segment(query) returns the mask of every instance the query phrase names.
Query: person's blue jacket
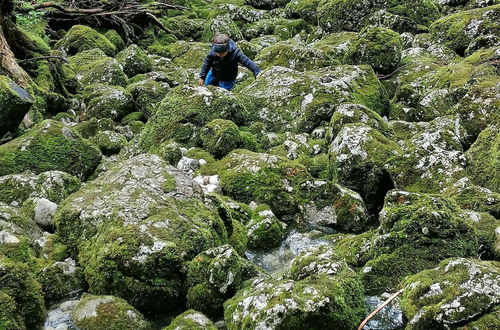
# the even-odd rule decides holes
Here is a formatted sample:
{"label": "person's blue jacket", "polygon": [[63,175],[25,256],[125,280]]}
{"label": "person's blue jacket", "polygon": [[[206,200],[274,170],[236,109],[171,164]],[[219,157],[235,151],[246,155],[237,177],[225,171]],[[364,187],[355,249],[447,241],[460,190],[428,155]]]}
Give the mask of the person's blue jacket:
{"label": "person's blue jacket", "polygon": [[238,73],[238,63],[240,63],[252,71],[255,77],[262,70],[241,51],[233,40],[230,40],[228,54],[223,57],[219,57],[212,48],[206,57],[203,63],[200,74],[200,78],[205,79],[210,69],[212,69],[212,73],[218,81],[235,81]]}

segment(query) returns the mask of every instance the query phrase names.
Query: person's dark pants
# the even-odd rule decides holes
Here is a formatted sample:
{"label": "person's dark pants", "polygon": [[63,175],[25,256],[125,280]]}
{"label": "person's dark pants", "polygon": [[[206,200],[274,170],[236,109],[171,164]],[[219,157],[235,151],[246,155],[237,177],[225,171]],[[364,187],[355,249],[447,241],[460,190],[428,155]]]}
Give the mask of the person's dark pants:
{"label": "person's dark pants", "polygon": [[234,87],[235,81],[223,81],[217,80],[215,76],[212,74],[212,70],[210,70],[206,76],[204,84],[207,85],[212,85],[217,86],[230,90]]}

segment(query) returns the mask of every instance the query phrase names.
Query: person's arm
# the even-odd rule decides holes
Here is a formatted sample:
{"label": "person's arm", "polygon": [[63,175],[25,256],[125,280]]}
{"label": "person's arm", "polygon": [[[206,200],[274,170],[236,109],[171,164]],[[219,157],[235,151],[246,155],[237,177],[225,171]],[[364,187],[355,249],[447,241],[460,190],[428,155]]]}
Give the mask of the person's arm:
{"label": "person's arm", "polygon": [[201,68],[200,75],[200,79],[205,79],[210,69],[212,68],[213,64],[213,58],[212,58],[209,53],[204,60],[204,61]]}
{"label": "person's arm", "polygon": [[261,70],[255,62],[254,62],[249,58],[240,50],[238,50],[237,58],[239,63],[240,63],[246,67],[253,72],[255,78],[258,74],[259,74]]}

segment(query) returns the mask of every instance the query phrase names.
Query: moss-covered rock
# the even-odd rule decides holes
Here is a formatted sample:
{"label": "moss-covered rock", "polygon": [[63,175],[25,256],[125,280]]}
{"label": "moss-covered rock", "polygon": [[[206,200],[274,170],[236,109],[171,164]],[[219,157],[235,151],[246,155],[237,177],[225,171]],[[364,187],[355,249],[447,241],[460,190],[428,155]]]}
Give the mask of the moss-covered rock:
{"label": "moss-covered rock", "polygon": [[[500,282],[500,266],[499,262],[459,258],[444,261],[437,267],[406,278],[402,284],[405,289],[401,299],[401,306],[409,322],[406,328],[413,329],[447,327],[482,328],[472,326],[475,320],[482,317],[495,310],[498,305]],[[498,327],[500,323],[498,319],[493,318],[487,327]]]}
{"label": "moss-covered rock", "polygon": [[13,135],[25,115],[30,109],[34,101],[33,97],[24,89],[5,76],[0,75],[0,138],[3,137],[10,132]]}
{"label": "moss-covered rock", "polygon": [[292,0],[286,5],[285,9],[286,17],[294,19],[299,18],[303,19],[307,22],[313,24],[317,24],[317,8],[321,0]]}
{"label": "moss-covered rock", "polygon": [[490,126],[480,133],[477,140],[465,154],[467,161],[467,172],[472,179],[477,183],[496,192],[500,192],[500,129],[496,126]]}
{"label": "moss-covered rock", "polygon": [[465,50],[469,45],[475,39],[481,36],[492,35],[498,35],[500,28],[498,21],[498,17],[500,10],[500,5],[495,5],[489,7],[474,9],[466,11],[462,11],[442,18],[433,23],[430,28],[432,35],[439,41],[458,52],[459,54],[463,54]]}
{"label": "moss-covered rock", "polygon": [[217,158],[221,158],[231,151],[238,148],[242,145],[242,140],[237,126],[231,120],[215,119],[205,125],[199,134],[204,148]]}
{"label": "moss-covered rock", "polygon": [[80,52],[96,48],[101,49],[107,56],[113,56],[116,51],[116,47],[103,35],[102,35],[93,29],[89,27],[81,25],[74,25],[63,38],[56,43],[55,47],[61,49],[70,55],[74,55]]}
{"label": "moss-covered rock", "polygon": [[157,106],[170,90],[169,84],[165,82],[161,82],[151,79],[146,79],[127,85],[127,91],[131,94],[134,99],[134,107],[136,111],[140,111],[147,120],[157,111]]}
{"label": "moss-covered rock", "polygon": [[19,173],[27,170],[37,173],[54,170],[64,171],[80,178],[86,178],[95,168],[98,164],[101,158],[101,153],[94,147],[85,140],[75,131],[60,122],[50,120],[46,120],[32,128],[29,132],[5,144],[0,146],[0,175]]}
{"label": "moss-covered rock", "polygon": [[500,194],[483,187],[478,186],[473,184],[469,178],[464,177],[443,191],[443,195],[452,198],[462,209],[479,212],[486,212],[497,218],[500,218]]}
{"label": "moss-covered rock", "polygon": [[334,177],[338,178],[339,183],[358,192],[366,203],[368,210],[373,213],[378,212],[383,200],[383,197],[388,190],[393,188],[393,183],[388,173],[384,168],[388,158],[400,154],[401,150],[397,144],[383,135],[378,131],[365,124],[345,124],[331,144],[330,151],[331,167],[333,171]]}
{"label": "moss-covered rock", "polygon": [[92,84],[84,89],[83,94],[83,99],[87,106],[87,112],[89,117],[104,118],[108,118],[112,120],[118,120],[134,110],[134,102],[131,94],[126,91],[123,87],[117,86],[112,86],[101,84]]}
{"label": "moss-covered rock", "polygon": [[150,315],[163,314],[179,307],[185,301],[184,282],[184,263],[203,251],[216,246],[227,243],[227,231],[216,210],[203,204],[201,188],[186,174],[169,165],[158,156],[142,154],[117,164],[67,199],[60,207],[55,217],[56,226],[62,241],[72,248],[73,253],[79,252],[79,263],[83,265],[86,278],[92,293],[117,295],[125,299],[136,308]]}
{"label": "moss-covered rock", "polygon": [[215,34],[220,33],[224,33],[228,35],[231,39],[235,41],[242,40],[243,36],[239,28],[236,24],[232,19],[230,14],[226,14],[222,15],[218,15],[212,18],[204,24],[206,25],[205,30],[203,34],[203,40],[207,42],[211,42]]}
{"label": "moss-covered rock", "polygon": [[206,21],[204,19],[194,18],[190,18],[189,15],[179,15],[165,20],[165,25],[170,33],[176,37],[181,40],[188,40],[192,39],[197,41],[201,39],[205,26]]}
{"label": "moss-covered rock", "polygon": [[273,147],[268,150],[269,153],[281,156],[286,157],[292,160],[301,158],[304,159],[316,155],[321,154],[326,149],[323,140],[311,138],[311,135],[307,133],[298,134],[294,134],[290,132],[286,132],[283,136],[284,140],[280,145]]}
{"label": "moss-covered rock", "polygon": [[375,71],[386,74],[394,71],[398,66],[401,60],[402,42],[400,35],[392,30],[381,27],[368,27],[360,32],[357,38],[351,43],[347,52],[345,61],[350,64],[364,64],[372,66]]}
{"label": "moss-covered rock", "polygon": [[278,132],[286,130],[304,132],[310,132],[323,121],[329,121],[338,104],[350,101],[366,105],[383,115],[388,107],[387,95],[371,68],[366,66],[344,66],[330,67],[302,73],[288,68],[278,66],[264,70],[254,82],[242,89],[240,93],[247,101],[252,112],[257,116],[257,120],[267,124],[269,129]]}
{"label": "moss-covered rock", "polygon": [[406,140],[402,145],[404,153],[387,160],[387,168],[397,188],[413,191],[428,192],[438,192],[452,184],[459,179],[465,176],[465,170],[466,160],[460,140],[456,135],[455,122],[452,117],[440,117],[425,125],[425,129],[419,131]]}
{"label": "moss-covered rock", "polygon": [[484,260],[493,260],[500,261],[500,251],[498,248],[500,245],[500,223],[496,218],[487,213],[483,213],[472,211],[466,211],[459,215],[468,221],[471,226],[475,229],[479,247],[477,253],[478,257]]}
{"label": "moss-covered rock", "polygon": [[299,71],[317,69],[332,64],[329,57],[323,51],[300,44],[294,41],[284,41],[265,48],[260,51],[255,60],[261,69],[266,69],[275,66],[287,67]]}
{"label": "moss-covered rock", "polygon": [[80,180],[70,174],[59,171],[50,171],[35,175],[28,174],[18,175],[8,175],[0,177],[0,201],[7,204],[20,206],[29,198],[46,198],[56,203],[60,202],[72,193],[79,189],[80,185]]}
{"label": "moss-covered rock", "polygon": [[65,259],[67,260],[54,262],[43,268],[37,273],[36,277],[41,285],[44,296],[47,302],[57,302],[74,293],[83,291],[85,287],[85,283],[83,271],[81,267],[77,266],[74,260],[70,258]]}
{"label": "moss-covered rock", "polygon": [[265,9],[269,10],[280,7],[284,7],[290,0],[280,0],[276,1],[270,0],[245,0],[245,4],[248,5],[252,6],[256,8]]}
{"label": "moss-covered rock", "polygon": [[175,318],[169,326],[162,329],[165,330],[215,330],[217,329],[211,320],[201,313],[193,310],[188,310]]}
{"label": "moss-covered rock", "polygon": [[349,47],[352,43],[357,38],[357,34],[353,32],[340,32],[338,33],[334,33],[327,35],[321,39],[310,44],[310,47],[320,50],[324,52],[329,56],[331,60],[344,61],[345,55]]}
{"label": "moss-covered rock", "polygon": [[113,131],[100,131],[93,137],[91,141],[98,146],[101,151],[104,155],[111,155],[119,153],[122,148],[126,145],[127,141],[125,137],[121,134]]}
{"label": "moss-covered rock", "polygon": [[118,51],[122,51],[124,48],[125,50],[126,45],[123,39],[117,31],[113,29],[110,29],[104,35],[115,47],[117,52]]}
{"label": "moss-covered rock", "polygon": [[43,296],[40,285],[35,279],[32,273],[27,265],[20,263],[13,262],[7,258],[0,256],[0,319],[0,325],[5,327],[5,329],[19,329],[36,328],[40,326],[44,319],[45,311]]}
{"label": "moss-covered rock", "polygon": [[242,124],[248,116],[246,109],[242,102],[238,99],[230,92],[224,89],[212,86],[204,87],[180,86],[171,90],[171,91],[160,104],[155,114],[148,122],[140,138],[140,145],[147,150],[153,149],[164,141],[173,139],[179,142],[197,144],[198,134],[198,129],[215,119],[225,119],[230,120],[238,124]]}
{"label": "moss-covered rock", "polygon": [[410,0],[398,1],[392,1],[377,0],[367,2],[363,0],[322,0],[319,5],[317,11],[319,26],[328,32],[346,31],[357,31],[367,24],[368,20],[372,14],[381,9],[386,9],[388,12],[405,17],[416,24],[423,25],[428,25],[433,21],[440,17],[438,6],[431,0],[422,0],[414,1]]}
{"label": "moss-covered rock", "polygon": [[187,294],[187,307],[198,310],[208,315],[218,315],[222,314],[222,305],[225,300],[233,296],[239,288],[242,282],[257,275],[259,271],[255,265],[239,256],[233,248],[228,245],[222,246],[210,249],[199,254],[190,261],[187,266],[187,284],[189,288]]}
{"label": "moss-covered rock", "polygon": [[261,205],[255,210],[251,219],[247,225],[248,247],[255,249],[267,249],[279,246],[284,238],[286,225],[280,221],[278,219],[270,209],[265,205]]}
{"label": "moss-covered rock", "polygon": [[152,69],[153,65],[152,61],[143,50],[136,45],[131,45],[116,55],[116,58],[119,64],[122,65],[124,73],[130,78],[138,74],[150,72]]}
{"label": "moss-covered rock", "polygon": [[355,328],[365,315],[365,309],[362,293],[363,289],[358,278],[350,271],[329,276],[323,274],[312,276],[300,281],[286,280],[277,280],[261,278],[249,282],[245,288],[240,291],[232,298],[225,302],[225,319],[228,329],[254,329],[259,327],[283,329],[298,328],[320,329],[327,327],[333,327],[337,329],[350,329]]}
{"label": "moss-covered rock", "polygon": [[500,100],[497,96],[498,87],[500,83],[500,78],[493,76],[487,76],[475,80],[463,98],[451,109],[451,113],[456,114],[460,126],[463,130],[463,134],[460,139],[469,147],[476,139],[481,131],[487,128],[490,123],[500,123]]}
{"label": "moss-covered rock", "polygon": [[127,77],[118,61],[112,58],[105,56],[103,52],[98,49],[94,49],[82,52],[69,58],[69,67],[76,73],[76,77],[81,85],[86,86],[99,83],[116,86],[125,86],[127,83]]}
{"label": "moss-covered rock", "polygon": [[363,105],[350,103],[345,103],[338,106],[331,119],[330,126],[332,130],[330,138],[330,141],[334,139],[346,124],[357,123],[363,123],[378,131],[388,138],[391,136],[391,130],[387,123],[379,114]]}
{"label": "moss-covered rock", "polygon": [[451,201],[438,195],[433,195],[410,193],[402,191],[390,191],[386,197],[384,207],[380,214],[380,226],[377,234],[371,237],[371,243],[358,245],[358,252],[369,256],[369,261],[365,263],[361,275],[366,288],[369,292],[381,292],[394,288],[403,277],[433,267],[441,261],[449,257],[468,257],[476,255],[478,244],[478,239],[475,232],[468,219],[460,218],[461,210]]}
{"label": "moss-covered rock", "polygon": [[142,314],[132,307],[124,300],[120,298],[111,296],[99,296],[85,294],[71,312],[71,318],[76,326],[80,329],[85,330],[111,329],[115,330],[124,329],[149,329],[149,325]]}
{"label": "moss-covered rock", "polygon": [[293,19],[273,18],[268,19],[263,19],[256,22],[245,25],[242,29],[243,35],[247,40],[260,37],[267,35],[274,35],[282,39],[288,39],[293,37],[302,31],[310,31],[311,27],[302,19]]}

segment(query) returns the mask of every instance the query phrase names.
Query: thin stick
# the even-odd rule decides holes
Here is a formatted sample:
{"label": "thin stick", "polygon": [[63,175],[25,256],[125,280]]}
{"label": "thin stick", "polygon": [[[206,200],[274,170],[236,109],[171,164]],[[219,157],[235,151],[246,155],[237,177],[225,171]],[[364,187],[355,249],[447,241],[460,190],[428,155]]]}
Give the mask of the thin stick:
{"label": "thin stick", "polygon": [[66,63],[68,63],[68,61],[65,57],[59,56],[41,56],[43,57],[38,57],[21,60],[17,61],[21,63],[32,61],[44,60],[51,59],[59,59],[65,62]]}
{"label": "thin stick", "polygon": [[363,328],[373,316],[374,316],[387,305],[395,298],[399,295],[404,291],[404,289],[400,289],[399,291],[394,294],[389,298],[381,305],[375,310],[365,318],[358,328],[358,330],[362,330]]}

